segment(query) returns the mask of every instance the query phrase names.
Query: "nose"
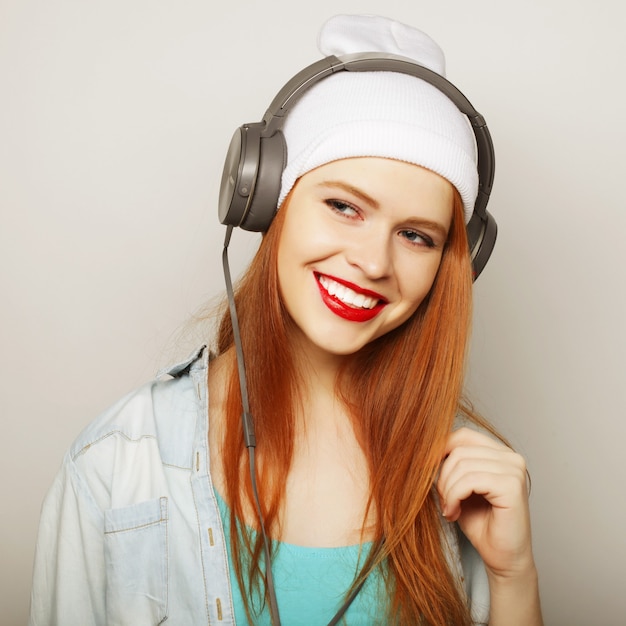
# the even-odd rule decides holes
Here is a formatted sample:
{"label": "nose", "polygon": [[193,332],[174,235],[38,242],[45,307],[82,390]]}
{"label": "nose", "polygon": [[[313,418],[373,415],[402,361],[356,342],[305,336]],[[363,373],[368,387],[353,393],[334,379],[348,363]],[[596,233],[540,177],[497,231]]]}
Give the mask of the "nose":
{"label": "nose", "polygon": [[387,277],[391,274],[392,260],[391,238],[387,229],[377,228],[362,229],[359,233],[355,234],[346,252],[346,257],[349,264],[360,269],[366,277],[372,280],[379,280]]}

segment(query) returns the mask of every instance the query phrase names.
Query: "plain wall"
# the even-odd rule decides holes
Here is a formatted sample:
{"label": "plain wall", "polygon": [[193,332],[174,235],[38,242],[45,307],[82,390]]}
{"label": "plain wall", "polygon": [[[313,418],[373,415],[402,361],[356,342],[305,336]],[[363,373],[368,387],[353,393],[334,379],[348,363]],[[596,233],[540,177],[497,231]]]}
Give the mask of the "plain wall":
{"label": "plain wall", "polygon": [[[624,167],[626,163],[623,9],[618,1],[559,0],[426,2],[351,0],[232,2],[141,0],[0,0],[0,387],[2,508],[0,586],[3,626],[25,624],[40,503],[72,439],[100,411],[193,345],[181,330],[192,313],[223,290],[220,255],[224,231],[217,221],[216,206],[224,154],[233,131],[240,123],[258,121],[275,93],[292,74],[319,57],[314,41],[321,21],[338,12],[383,13],[423,29],[437,40],[447,54],[448,75],[486,117],[496,145],[496,179],[490,207],[499,224],[499,240],[492,259],[476,285],[475,327],[468,386],[476,403],[527,457],[532,477],[534,537],[546,624],[557,626],[626,624],[626,472],[624,468],[626,393],[623,358],[626,341]],[[237,234],[233,246],[234,266],[240,269],[254,249],[256,238]]]}

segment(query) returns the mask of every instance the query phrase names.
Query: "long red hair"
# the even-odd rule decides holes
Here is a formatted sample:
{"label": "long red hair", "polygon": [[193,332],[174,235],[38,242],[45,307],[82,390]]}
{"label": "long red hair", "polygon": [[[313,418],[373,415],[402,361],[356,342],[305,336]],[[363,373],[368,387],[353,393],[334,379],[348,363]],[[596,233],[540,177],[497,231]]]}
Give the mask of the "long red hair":
{"label": "long red hair", "polygon": [[[369,344],[346,361],[337,381],[337,395],[342,398],[352,418],[355,432],[369,465],[370,507],[377,512],[374,547],[362,570],[363,575],[383,562],[390,600],[387,624],[470,625],[468,605],[447,563],[442,527],[433,486],[456,415],[462,410],[462,392],[471,314],[472,273],[461,200],[455,193],[453,218],[441,263],[429,295],[406,323]],[[235,296],[247,372],[250,403],[262,458],[257,477],[265,526],[270,536],[279,536],[278,517],[293,453],[294,419],[299,383],[288,336],[291,320],[281,301],[277,275],[277,251],[287,202],[269,228],[252,263],[238,285]],[[236,573],[250,620],[253,599],[264,600],[263,544],[260,532],[253,538],[244,523],[244,511],[254,510],[241,422],[241,402],[237,372],[233,361],[227,395],[224,452],[225,489],[231,512],[231,544]],[[232,320],[226,312],[221,320],[217,341],[218,354],[233,348]]]}

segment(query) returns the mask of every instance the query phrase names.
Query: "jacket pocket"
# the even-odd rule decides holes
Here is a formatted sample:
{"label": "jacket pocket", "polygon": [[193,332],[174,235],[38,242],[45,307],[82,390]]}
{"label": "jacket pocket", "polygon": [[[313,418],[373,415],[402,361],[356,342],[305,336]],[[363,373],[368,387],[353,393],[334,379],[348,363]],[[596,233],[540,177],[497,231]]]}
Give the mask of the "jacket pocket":
{"label": "jacket pocket", "polygon": [[162,497],[122,508],[105,511],[105,537],[104,546],[107,575],[106,606],[107,626],[156,626],[168,618],[168,498]]}

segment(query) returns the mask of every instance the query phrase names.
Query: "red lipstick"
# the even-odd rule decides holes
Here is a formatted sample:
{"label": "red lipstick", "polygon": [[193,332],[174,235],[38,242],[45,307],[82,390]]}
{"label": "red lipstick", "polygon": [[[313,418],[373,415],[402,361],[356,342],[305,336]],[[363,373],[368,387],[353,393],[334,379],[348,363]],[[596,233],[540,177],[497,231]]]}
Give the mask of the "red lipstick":
{"label": "red lipstick", "polygon": [[343,319],[355,322],[365,322],[374,318],[386,306],[387,302],[385,298],[379,294],[370,290],[364,289],[352,283],[329,275],[324,275],[329,279],[341,284],[364,296],[377,299],[378,303],[374,307],[370,309],[352,306],[345,303],[335,296],[331,295],[324,287],[319,280],[320,273],[315,273],[316,282],[318,286],[324,304],[334,313]]}

